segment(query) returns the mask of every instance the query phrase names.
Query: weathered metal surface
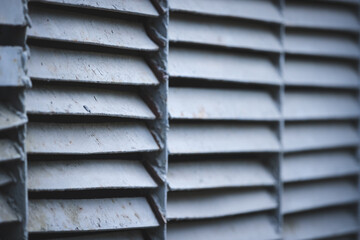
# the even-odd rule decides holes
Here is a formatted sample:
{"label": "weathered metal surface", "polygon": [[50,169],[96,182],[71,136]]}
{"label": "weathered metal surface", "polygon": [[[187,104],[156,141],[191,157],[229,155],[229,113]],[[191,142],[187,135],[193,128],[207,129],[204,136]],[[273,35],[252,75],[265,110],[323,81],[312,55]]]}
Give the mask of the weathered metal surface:
{"label": "weathered metal surface", "polygon": [[52,40],[94,45],[134,50],[149,51],[153,51],[158,50],[158,46],[147,36],[143,24],[140,22],[120,20],[120,19],[100,17],[62,10],[57,10],[49,8],[37,7],[30,7],[30,13],[32,21],[32,26],[28,31],[29,38]]}
{"label": "weathered metal surface", "polygon": [[358,19],[358,14],[357,9],[353,7],[340,4],[332,5],[324,3],[318,3],[307,1],[287,1],[286,7],[284,10],[285,25],[290,26],[294,26],[303,27],[318,28],[344,31],[345,30],[354,31],[358,31],[359,24]]}
{"label": "weathered metal surface", "polygon": [[0,187],[3,186],[7,185],[13,182],[13,179],[2,169],[0,169]]}
{"label": "weathered metal surface", "polygon": [[27,112],[31,114],[72,115],[87,115],[108,116],[134,118],[145,119],[154,119],[155,116],[137,93],[133,91],[117,91],[98,88],[70,87],[63,87],[58,86],[54,87],[36,87],[27,91],[26,92],[25,104]]}
{"label": "weathered metal surface", "polygon": [[27,120],[24,116],[20,116],[20,113],[15,112],[15,110],[11,110],[5,105],[0,103],[0,130],[5,130],[11,128],[17,127],[26,123],[28,121]]}
{"label": "weathered metal surface", "polygon": [[145,168],[139,161],[115,160],[83,160],[61,161],[39,161],[29,162],[28,167],[28,189],[31,191],[51,191],[105,189],[124,189],[153,188],[157,187],[157,185]]}
{"label": "weathered metal surface", "polygon": [[245,216],[222,219],[205,220],[201,221],[193,222],[169,223],[168,225],[167,240],[199,239],[197,240],[216,240],[220,239],[225,240],[233,240],[235,235],[238,240],[260,240],[258,239],[274,240],[280,238],[276,232],[275,227],[272,223],[271,218],[265,215],[248,215],[250,216]]}
{"label": "weathered metal surface", "polygon": [[254,160],[245,160],[237,159],[235,160],[220,159],[216,160],[204,160],[180,162],[170,162],[168,172],[168,183],[170,190],[185,190],[196,189],[240,187],[269,186],[273,186],[275,184],[275,180],[269,171],[261,162]]}
{"label": "weathered metal surface", "polygon": [[251,1],[253,0],[244,0],[240,1],[234,0],[199,0],[195,1],[189,0],[169,0],[170,8],[171,11],[187,12],[192,13],[208,15],[229,17],[250,19],[266,21],[271,22],[281,22],[281,17],[279,9],[273,1],[263,0]]}
{"label": "weathered metal surface", "polygon": [[204,192],[168,192],[168,204],[167,219],[172,220],[199,219],[229,216],[254,212],[270,210],[276,208],[276,202],[274,197],[270,193],[265,190],[243,190],[234,189],[230,190],[220,190]]}
{"label": "weathered metal surface", "polygon": [[253,53],[242,54],[230,53],[221,51],[207,50],[190,50],[183,48],[174,48],[169,51],[169,71],[170,77],[195,78],[220,81],[253,83],[276,84],[280,83],[280,77],[275,64],[266,56]]}
{"label": "weathered metal surface", "polygon": [[40,2],[59,5],[78,7],[98,10],[105,11],[124,13],[149,17],[157,17],[159,14],[149,0],[100,0],[102,1],[96,0],[38,0],[28,0],[31,2]]}
{"label": "weathered metal surface", "polygon": [[144,60],[141,57],[110,54],[95,53],[75,51],[31,47],[31,58],[29,62],[29,76],[33,78],[44,80],[82,82],[113,84],[151,85],[157,85],[158,81],[154,74]]}
{"label": "weathered metal surface", "polygon": [[335,123],[322,122],[318,123],[296,123],[287,124],[285,128],[283,139],[284,139],[284,151],[299,151],[321,149],[340,147],[356,146],[359,142],[358,136],[355,127],[350,123],[345,123],[341,122]]}
{"label": "weathered metal surface", "polygon": [[159,147],[146,127],[144,123],[131,122],[123,123],[111,123],[89,124],[74,124],[40,123],[29,123],[26,143],[27,153],[51,154],[83,154],[106,153],[137,152],[156,151]]}
{"label": "weathered metal surface", "polygon": [[13,160],[20,159],[20,154],[17,150],[14,143],[12,141],[5,139],[0,139],[0,162],[3,162]]}
{"label": "weathered metal surface", "polygon": [[140,230],[131,230],[129,231],[122,231],[106,233],[90,233],[86,235],[75,237],[56,238],[52,240],[120,240],[118,239],[125,240],[145,240]]}
{"label": "weathered metal surface", "polygon": [[293,185],[285,185],[284,192],[282,198],[283,206],[282,210],[284,214],[288,214],[297,212],[301,211],[305,211],[314,209],[340,205],[344,205],[352,203],[356,203],[358,199],[358,195],[357,188],[355,184],[348,180],[327,180],[320,182],[312,182]]}
{"label": "weathered metal surface", "polygon": [[336,119],[355,118],[359,117],[359,111],[360,107],[356,96],[352,92],[330,91],[323,92],[316,90],[289,90],[286,91],[283,106],[283,112],[285,120],[298,120],[321,119]]}
{"label": "weathered metal surface", "polygon": [[285,182],[303,181],[320,179],[327,178],[331,178],[347,176],[352,175],[357,175],[358,173],[357,161],[354,154],[344,151],[326,151],[328,152],[310,153],[305,153],[293,155],[285,156],[283,163],[282,180]]}
{"label": "weathered metal surface", "polygon": [[281,51],[280,40],[272,27],[263,24],[242,22],[231,20],[217,19],[195,16],[186,16],[173,14],[171,17],[171,21],[169,25],[169,40],[173,42],[182,42],[200,44],[204,44],[227,47],[234,48],[243,48],[256,50],[273,51]]}
{"label": "weathered metal surface", "polygon": [[279,110],[274,99],[272,98],[271,94],[265,91],[235,89],[237,90],[214,89],[182,88],[173,87],[169,89],[169,96],[168,105],[170,118],[175,119],[213,119],[232,120],[236,119],[247,120],[272,120],[279,119]]}
{"label": "weathered metal surface", "polygon": [[168,135],[168,149],[170,154],[184,154],[207,153],[257,152],[275,152],[279,150],[279,142],[275,133],[270,128],[265,125],[242,124],[234,123],[229,123],[225,124],[215,123],[199,124],[201,123],[185,124],[174,124],[171,125]]}
{"label": "weathered metal surface", "polygon": [[358,86],[358,82],[357,69],[355,64],[351,64],[347,62],[336,60],[325,60],[313,58],[305,58],[293,57],[287,56],[284,69],[284,76],[285,84],[291,85],[312,86],[340,87],[352,88],[356,88]]}
{"label": "weathered metal surface", "polygon": [[1,2],[0,15],[0,25],[9,25],[13,27],[16,26],[24,26],[27,24],[25,16],[24,8],[22,0],[4,0]]}
{"label": "weathered metal surface", "polygon": [[341,57],[357,59],[359,56],[359,48],[357,40],[355,36],[344,34],[345,33],[320,32],[317,30],[308,31],[310,30],[287,30],[285,39],[284,44],[284,48],[287,53],[304,54],[309,55],[322,56]]}
{"label": "weathered metal surface", "polygon": [[354,212],[349,211],[345,210],[340,210],[336,209],[332,210],[328,209],[329,210],[315,212],[311,212],[290,216],[285,218],[284,231],[283,235],[285,240],[294,240],[327,238],[331,237],[344,235],[357,232],[358,227],[356,217]]}
{"label": "weathered metal surface", "polygon": [[[25,75],[23,67],[23,51],[21,47],[17,47],[1,46],[0,49],[0,87],[12,87],[23,86],[25,83]],[[5,1],[8,2],[19,2],[19,0],[15,0],[13,1]],[[0,9],[6,9],[5,7],[1,7]],[[0,20],[2,17],[1,12],[0,14]]]}
{"label": "weathered metal surface", "polygon": [[19,220],[17,216],[15,211],[9,206],[4,196],[0,194],[0,225],[5,223],[18,222]]}
{"label": "weathered metal surface", "polygon": [[30,233],[37,232],[52,232],[83,231],[108,230],[153,227],[157,227],[159,224],[146,199],[137,197],[139,198],[118,198],[96,199],[66,200],[29,200],[29,216],[28,229]]}

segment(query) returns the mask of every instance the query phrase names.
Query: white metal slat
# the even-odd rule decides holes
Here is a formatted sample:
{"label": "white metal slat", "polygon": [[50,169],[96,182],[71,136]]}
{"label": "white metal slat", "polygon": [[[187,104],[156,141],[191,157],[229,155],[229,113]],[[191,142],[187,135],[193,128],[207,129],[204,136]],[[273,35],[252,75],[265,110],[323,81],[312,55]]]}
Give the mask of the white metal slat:
{"label": "white metal slat", "polygon": [[7,185],[13,182],[13,178],[9,176],[9,174],[2,169],[0,169],[0,187]]}
{"label": "white metal slat", "polygon": [[11,141],[7,139],[0,139],[0,153],[1,151],[0,158],[0,163],[9,161],[16,160],[20,159],[21,156],[16,147],[14,142]]}
{"label": "white metal slat", "polygon": [[[0,49],[0,87],[15,87],[24,86],[28,81],[25,73],[23,67],[23,63],[25,56],[21,47],[13,46],[1,46]],[[22,1],[16,0],[8,2],[20,2]],[[22,10],[22,5],[18,8]],[[1,21],[2,17],[0,20]]]}
{"label": "white metal slat", "polygon": [[15,211],[11,208],[7,202],[6,197],[0,194],[0,225],[19,221],[18,217]]}
{"label": "white metal slat", "polygon": [[144,51],[154,51],[158,50],[158,46],[147,36],[144,28],[141,22],[119,20],[119,19],[99,17],[78,13],[61,10],[57,10],[40,7],[30,7],[30,13],[32,21],[32,26],[28,31],[28,38],[51,40],[70,42],[81,44],[88,44],[92,45],[126,49]]}
{"label": "white metal slat", "polygon": [[6,3],[6,7],[0,8],[0,17],[1,15],[0,21],[0,25],[16,27],[14,26],[26,26],[27,22],[26,21],[25,13],[23,10],[23,1],[21,0],[13,0],[11,1],[7,1]]}
{"label": "white metal slat", "polygon": [[22,116],[14,110],[10,109],[5,105],[0,103],[0,131],[3,130],[4,130],[17,127],[22,125],[26,123],[27,121],[26,117],[24,116]]}

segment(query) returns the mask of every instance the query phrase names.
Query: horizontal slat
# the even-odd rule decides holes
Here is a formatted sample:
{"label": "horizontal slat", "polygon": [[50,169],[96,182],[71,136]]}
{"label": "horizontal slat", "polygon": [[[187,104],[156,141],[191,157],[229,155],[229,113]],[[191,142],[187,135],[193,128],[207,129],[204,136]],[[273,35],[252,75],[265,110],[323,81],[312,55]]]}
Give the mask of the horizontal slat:
{"label": "horizontal slat", "polygon": [[28,229],[30,233],[39,232],[52,232],[83,231],[109,230],[139,228],[156,227],[160,225],[145,198],[109,198],[107,199],[58,200],[29,200],[29,216]]}
{"label": "horizontal slat", "polygon": [[[0,47],[0,87],[14,87],[23,86],[25,79],[25,75],[23,67],[22,58],[23,51],[21,47]],[[18,0],[12,1],[5,1],[8,2],[22,2]],[[0,21],[1,23],[2,16],[0,12]],[[5,12],[9,11],[7,8]],[[5,9],[3,6],[1,9]]]}
{"label": "horizontal slat", "polygon": [[261,239],[272,240],[279,239],[271,219],[265,215],[250,215],[224,219],[210,220],[206,220],[194,222],[170,223],[168,224],[167,239],[172,240],[197,239],[198,240],[233,240],[235,235],[238,240],[257,240]]}
{"label": "horizontal slat", "polygon": [[2,1],[2,6],[0,9],[0,25],[25,26],[26,24],[25,13],[24,8],[25,10],[25,3],[21,0],[8,0],[6,1]]}
{"label": "horizontal slat", "polygon": [[27,153],[47,154],[84,154],[107,153],[135,152],[148,151],[157,151],[159,148],[149,131],[143,123],[131,122],[133,123],[112,123],[90,124],[69,124],[47,123],[29,123],[26,141]]}
{"label": "horizontal slat", "polygon": [[25,101],[26,109],[28,114],[77,115],[90,115],[105,116],[124,117],[146,119],[154,119],[155,115],[151,111],[138,94],[132,91],[116,91],[112,90],[78,87],[36,87],[27,91]]}
{"label": "horizontal slat", "polygon": [[288,120],[298,120],[321,119],[331,119],[354,118],[359,117],[359,112],[360,106],[357,98],[352,92],[329,91],[325,92],[310,90],[286,90],[284,101],[284,117]]}
{"label": "horizontal slat", "polygon": [[253,83],[276,84],[280,83],[279,73],[277,70],[277,66],[272,62],[270,58],[253,53],[254,54],[243,54],[227,53],[219,51],[207,50],[190,50],[182,48],[171,48],[169,55],[169,71],[170,77],[194,78],[219,81],[240,82]]}
{"label": "horizontal slat", "polygon": [[179,190],[202,189],[212,188],[233,187],[273,186],[276,183],[274,178],[266,167],[258,161],[254,160],[232,160],[220,159],[218,160],[205,160],[182,162],[169,162],[168,175],[167,174],[169,188],[172,190]]}
{"label": "horizontal slat", "polygon": [[231,123],[227,123],[226,125],[218,123],[210,124],[201,124],[197,123],[191,124],[174,124],[176,123],[170,125],[170,130],[168,136],[168,149],[170,154],[183,154],[206,153],[212,153],[259,152],[273,152],[279,150],[279,143],[275,133],[269,127],[262,125],[255,125]]}
{"label": "horizontal slat", "polygon": [[243,191],[234,189],[236,190],[219,190],[211,192],[168,192],[167,213],[168,220],[198,219],[220,217],[242,214],[273,209],[276,207],[276,202],[273,196],[268,192],[264,190],[257,190]]}
{"label": "horizontal slat", "polygon": [[20,159],[21,155],[20,154],[17,150],[14,143],[12,141],[5,139],[0,139],[0,162],[3,162],[13,160]]}
{"label": "horizontal slat", "polygon": [[171,11],[187,12],[192,13],[208,15],[217,16],[239,18],[243,18],[250,19],[273,22],[281,22],[281,17],[279,9],[273,1],[263,0],[259,0],[255,1],[249,0],[236,1],[232,0],[198,0],[194,1],[190,0],[170,0],[169,2]]}
{"label": "horizontal slat", "polygon": [[94,53],[75,51],[31,47],[31,57],[29,61],[29,75],[30,77],[42,80],[63,81],[86,82],[94,83],[115,84],[150,85],[155,85],[159,83],[154,74],[144,60],[140,57],[120,55]]}
{"label": "horizontal slat", "polygon": [[231,120],[235,119],[250,120],[273,120],[279,118],[279,111],[276,105],[275,99],[273,99],[270,93],[264,91],[252,90],[243,90],[207,89],[181,88],[169,88],[169,98],[168,103],[170,118],[175,119],[226,119]]}
{"label": "horizontal slat", "polygon": [[28,167],[28,189],[31,191],[52,191],[75,190],[108,189],[151,188],[155,188],[157,185],[143,166],[139,161],[113,160],[77,160],[75,161],[41,161],[29,162]]}
{"label": "horizontal slat", "polygon": [[358,88],[358,83],[357,68],[356,64],[352,64],[342,61],[323,60],[319,59],[308,58],[290,57],[288,56],[285,63],[284,73],[285,83],[289,85],[323,86],[330,87],[335,87]]}
{"label": "horizontal slat", "polygon": [[356,146],[358,143],[357,129],[349,123],[338,123],[305,123],[289,124],[285,127],[284,138],[284,151],[298,151],[320,149],[332,148],[339,147]]}
{"label": "horizontal slat", "polygon": [[301,181],[320,179],[325,178],[329,178],[353,175],[358,175],[358,170],[357,161],[354,155],[350,153],[346,152],[338,151],[333,151],[329,152],[309,153],[285,156],[283,163],[282,179],[286,182]]}
{"label": "horizontal slat", "polygon": [[357,232],[358,228],[355,213],[350,212],[345,210],[336,209],[334,210],[330,210],[304,213],[291,216],[285,218],[284,225],[284,239],[289,240],[307,240],[321,238],[326,238],[353,233]]}
{"label": "horizontal slat", "polygon": [[315,31],[295,30],[287,30],[284,45],[285,50],[287,53],[300,54],[313,55],[324,56],[341,57],[358,59],[359,55],[359,50],[358,41],[356,37],[351,35],[337,33],[321,32],[314,30]]}
{"label": "horizontal slat", "polygon": [[204,44],[234,48],[244,48],[256,50],[275,51],[280,51],[281,49],[279,36],[276,35],[274,31],[270,26],[253,23],[243,23],[232,20],[225,20],[215,19],[193,16],[177,15],[175,14],[171,16],[169,27],[169,40],[173,42],[180,42],[200,44]]}
{"label": "horizontal slat", "polygon": [[103,0],[99,1],[89,0],[30,0],[30,2],[42,2],[52,4],[68,6],[100,10],[102,11],[106,11],[124,13],[149,17],[155,17],[159,15],[158,13],[152,4],[150,0],[135,0],[137,1],[129,0]]}
{"label": "horizontal slat", "polygon": [[15,211],[8,205],[7,201],[4,196],[0,194],[0,225],[6,223],[17,222],[18,220],[18,218]]}
{"label": "horizontal slat", "polygon": [[15,112],[15,110],[11,110],[6,106],[5,105],[0,103],[0,130],[3,130],[11,128],[17,127],[26,123],[27,122],[27,118],[26,120],[25,116],[21,116],[20,114]]}
{"label": "horizontal slat", "polygon": [[343,30],[358,31],[359,24],[358,21],[358,15],[357,8],[341,4],[335,4],[317,3],[313,1],[287,1],[286,7],[284,12],[285,22],[287,26],[293,26],[306,27],[328,29],[339,30]]}
{"label": "horizontal slat", "polygon": [[27,33],[29,38],[30,38],[69,42],[93,45],[134,50],[149,51],[158,50],[158,46],[147,36],[142,22],[126,21],[114,18],[97,17],[97,16],[78,13],[62,10],[58,10],[40,7],[30,7],[30,14],[32,22],[32,26]]}
{"label": "horizontal slat", "polygon": [[283,197],[282,201],[283,203],[283,213],[286,214],[320,208],[345,204],[354,203],[358,200],[358,194],[357,189],[355,184],[350,181],[346,180],[337,180],[333,181],[327,180],[329,181],[315,182],[305,183],[293,185],[285,185]]}
{"label": "horizontal slat", "polygon": [[0,186],[4,186],[13,182],[13,179],[2,169],[0,169]]}

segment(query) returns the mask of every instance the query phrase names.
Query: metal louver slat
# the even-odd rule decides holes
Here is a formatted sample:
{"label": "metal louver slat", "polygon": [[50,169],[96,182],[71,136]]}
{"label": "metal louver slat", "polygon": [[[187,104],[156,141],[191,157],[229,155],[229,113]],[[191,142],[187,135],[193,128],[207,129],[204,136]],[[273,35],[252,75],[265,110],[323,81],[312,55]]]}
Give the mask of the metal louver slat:
{"label": "metal louver slat", "polygon": [[169,115],[171,119],[207,119],[232,120],[236,119],[251,120],[273,120],[278,119],[280,114],[275,102],[270,93],[264,91],[254,90],[239,90],[210,89],[178,88],[173,87],[169,89],[169,101],[168,105],[169,109]]}
{"label": "metal louver slat", "polygon": [[32,47],[31,50],[31,58],[29,62],[29,76],[35,79],[44,80],[82,82],[93,83],[116,84],[149,85],[157,85],[158,81],[154,74],[146,63],[142,58],[135,56],[129,56],[114,54],[95,53],[75,51]]}
{"label": "metal louver slat", "polygon": [[201,240],[216,240],[220,239],[225,240],[233,240],[235,235],[240,240],[260,240],[258,239],[271,240],[280,239],[271,223],[270,218],[265,215],[255,215],[253,216],[243,216],[224,219],[219,219],[205,220],[194,222],[169,223],[168,228],[167,239],[170,240],[196,239]]}
{"label": "metal louver slat", "polygon": [[115,160],[86,160],[64,161],[38,161],[30,162],[28,168],[28,187],[29,191],[53,191],[76,190],[116,189],[123,189],[156,188],[157,185],[145,168],[139,161]]}
{"label": "metal louver slat", "polygon": [[32,114],[75,115],[91,115],[102,116],[125,117],[144,119],[154,119],[155,116],[143,101],[138,94],[133,91],[118,91],[101,89],[78,87],[61,87],[39,87],[26,91],[26,101],[25,103],[28,113]]}
{"label": "metal louver slat", "polygon": [[257,161],[253,160],[233,160],[220,159],[216,160],[205,160],[181,162],[169,162],[168,179],[168,185],[171,190],[182,190],[199,189],[239,187],[271,186],[275,185],[275,179],[264,165]]}
{"label": "metal louver slat", "polygon": [[226,125],[217,123],[197,124],[185,124],[173,123],[168,134],[168,149],[170,154],[220,153],[251,152],[273,152],[279,150],[279,142],[274,132],[267,125],[241,124],[236,123],[226,124]]}
{"label": "metal louver slat", "polygon": [[350,181],[346,180],[337,180],[331,181],[327,181],[319,182],[312,182],[305,184],[291,185],[285,186],[283,197],[283,213],[286,214],[292,213],[300,211],[304,211],[313,209],[346,204],[352,203],[356,203],[358,199],[358,195],[356,185]]}
{"label": "metal louver slat", "polygon": [[18,216],[17,216],[15,211],[9,206],[4,196],[0,194],[0,225],[7,223],[16,222],[18,222],[19,221]]}
{"label": "metal louver slat", "polygon": [[332,151],[330,152],[305,153],[287,156],[285,156],[283,164],[282,178],[284,182],[303,181],[346,176],[357,175],[358,173],[357,161],[354,155],[350,153],[341,151]]}
{"label": "metal louver slat", "polygon": [[169,54],[169,71],[170,77],[190,78],[194,78],[217,81],[254,83],[273,84],[280,84],[279,74],[274,64],[269,57],[259,55],[254,53],[250,54],[237,54],[211,50],[190,50],[182,48],[171,48]]}
{"label": "metal louver slat", "polygon": [[0,158],[0,162],[4,162],[14,160],[20,159],[21,155],[20,154],[17,150],[15,146],[14,142],[11,141],[6,139],[0,139],[0,153],[1,151]]}
{"label": "metal louver slat", "polygon": [[0,131],[3,130],[5,130],[11,128],[17,127],[26,123],[27,121],[25,117],[24,116],[20,116],[20,114],[15,112],[15,110],[11,110],[3,104],[0,103]]}
{"label": "metal louver slat", "polygon": [[4,170],[0,169],[0,187],[3,186],[7,185],[13,182],[13,180]]}
{"label": "metal louver slat", "polygon": [[121,13],[128,13],[128,14],[144,16],[149,17],[155,17],[160,16],[152,4],[150,0],[135,0],[137,1],[129,0],[104,0],[100,1],[86,0],[82,0],[78,1],[74,0],[29,0],[32,2],[40,2],[59,5],[70,6],[85,8],[94,9],[104,11],[116,12]]}
{"label": "metal louver slat", "polygon": [[97,199],[65,200],[29,200],[29,218],[28,229],[32,232],[57,232],[80,231],[106,230],[153,227],[160,225],[145,198],[137,198],[119,198]]}
{"label": "metal louver slat", "polygon": [[158,46],[146,35],[143,25],[139,22],[119,20],[117,19],[92,16],[72,12],[38,7],[31,7],[30,12],[33,24],[28,33],[29,38],[52,40],[79,43],[116,48],[128,49],[146,51],[151,51],[158,50]]}
{"label": "metal louver slat", "polygon": [[21,0],[13,0],[4,2],[3,3],[5,7],[0,8],[0,17],[1,15],[0,21],[0,25],[18,26],[22,26],[26,25],[25,13],[23,7],[23,1]]}
{"label": "metal louver slat", "polygon": [[215,19],[196,16],[174,15],[171,18],[171,22],[169,26],[169,40],[172,42],[191,43],[212,45],[233,48],[245,48],[254,50],[275,51],[277,52],[281,50],[280,41],[270,26],[257,23],[248,23],[246,22],[242,23],[237,21],[231,20]]}
{"label": "metal louver slat", "polygon": [[[21,47],[9,46],[0,46],[0,56],[1,54],[0,63],[0,87],[15,87],[24,86],[27,79],[26,75],[23,68],[23,62],[25,57],[23,54],[23,50]],[[20,4],[20,0],[9,1],[15,3],[14,8],[17,8],[15,4]],[[1,11],[0,17],[1,15],[0,22],[4,19]],[[4,9],[6,8],[1,8]]]}
{"label": "metal louver slat", "polygon": [[167,217],[169,220],[190,219],[194,219],[211,218],[227,216],[242,214],[267,210],[276,209],[276,202],[273,196],[268,192],[264,190],[237,190],[233,189],[231,190],[221,190],[202,192],[170,192],[168,195],[168,213]]}
{"label": "metal louver slat", "polygon": [[[194,13],[198,14],[218,16],[238,18],[242,18],[274,22],[281,22],[281,16],[279,11],[276,5],[273,1],[263,0],[251,1],[253,0],[244,0],[240,1],[228,0],[217,1],[209,0],[199,0],[195,1],[187,0],[169,0],[171,11],[182,12]],[[258,14],[260,12],[263,14]]]}

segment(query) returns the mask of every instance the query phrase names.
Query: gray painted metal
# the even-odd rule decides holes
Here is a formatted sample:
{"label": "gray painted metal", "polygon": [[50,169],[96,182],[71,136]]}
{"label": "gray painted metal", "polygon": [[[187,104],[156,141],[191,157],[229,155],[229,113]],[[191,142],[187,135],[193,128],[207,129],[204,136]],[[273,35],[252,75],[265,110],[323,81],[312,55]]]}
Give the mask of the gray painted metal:
{"label": "gray painted metal", "polygon": [[358,199],[358,195],[357,188],[355,184],[348,180],[343,180],[328,180],[320,182],[314,182],[304,183],[296,185],[285,185],[283,197],[283,208],[282,210],[284,214],[296,213],[295,212],[312,210],[317,208],[321,208],[333,206],[350,204],[355,203]]}
{"label": "gray painted metal", "polygon": [[7,223],[18,222],[19,220],[15,211],[11,208],[7,202],[6,197],[0,194],[0,225]]}
{"label": "gray painted metal", "polygon": [[13,27],[16,26],[26,26],[27,22],[26,17],[23,6],[24,2],[21,0],[4,0],[6,1],[2,1],[2,6],[0,9],[0,25],[9,25]]}
{"label": "gray painted metal", "polygon": [[172,42],[182,42],[200,44],[205,44],[224,47],[235,48],[243,48],[255,50],[274,51],[278,52],[281,51],[280,40],[272,27],[263,24],[242,22],[231,20],[217,19],[194,16],[186,16],[174,14],[171,18],[171,22],[169,26],[169,40]]}
{"label": "gray painted metal", "polygon": [[338,90],[332,91],[321,92],[314,90],[292,90],[288,89],[284,97],[283,110],[284,118],[287,120],[299,120],[322,119],[334,119],[359,118],[359,113],[360,105],[355,95],[351,92],[342,92]]}
{"label": "gray painted metal", "polygon": [[40,123],[29,123],[26,143],[27,153],[49,154],[84,154],[107,153],[136,152],[157,151],[159,147],[146,127],[143,123],[131,122],[125,123],[110,123],[88,124],[74,124]]}
{"label": "gray painted metal", "polygon": [[355,213],[345,210],[333,209],[335,210],[327,210],[315,212],[311,212],[303,213],[286,217],[284,228],[284,239],[289,240],[306,240],[322,238],[327,238],[336,236],[340,236],[352,233],[356,233],[358,227],[356,221]]}
{"label": "gray painted metal", "polygon": [[155,227],[160,225],[145,198],[119,198],[97,199],[65,200],[29,200],[29,217],[28,228],[30,232],[54,232],[107,230],[136,228]]}
{"label": "gray painted metal", "polygon": [[287,1],[286,7],[284,11],[284,18],[286,26],[301,27],[318,28],[322,29],[331,30],[352,31],[357,32],[359,27],[358,16],[357,8],[340,4],[332,5],[324,3],[319,3],[307,1]]}
{"label": "gray painted metal", "polygon": [[286,125],[284,135],[283,137],[284,141],[284,151],[299,151],[320,149],[355,146],[359,143],[359,138],[356,133],[356,129],[351,123],[343,122],[332,123],[324,122],[319,123],[290,123]]}
{"label": "gray painted metal", "polygon": [[208,15],[216,16],[229,17],[251,19],[264,21],[271,22],[281,22],[281,17],[280,12],[276,5],[272,1],[264,0],[259,0],[255,1],[249,0],[244,0],[240,1],[234,0],[219,0],[215,1],[211,0],[199,0],[195,1],[189,0],[169,0],[170,7],[171,11],[187,12],[192,13]]}
{"label": "gray painted metal", "polygon": [[0,169],[0,187],[7,185],[13,182],[13,178],[12,178],[2,169]]}
{"label": "gray painted metal", "polygon": [[227,218],[208,220],[193,222],[169,223],[168,228],[167,239],[170,240],[196,239],[201,240],[216,240],[220,239],[225,240],[233,240],[235,235],[240,240],[260,240],[258,239],[271,240],[280,239],[273,226],[269,217],[263,214],[253,215],[230,218]]}
{"label": "gray painted metal", "polygon": [[169,90],[169,101],[168,105],[169,109],[169,115],[171,119],[196,119],[243,120],[275,120],[280,117],[279,111],[275,101],[272,97],[271,94],[265,91],[253,90],[243,90],[207,89],[181,88],[176,88],[174,87]]}
{"label": "gray painted metal", "polygon": [[30,0],[30,2],[42,2],[44,3],[69,6],[93,9],[104,11],[108,11],[112,12],[123,13],[148,17],[155,17],[160,16],[152,4],[150,0],[100,0],[102,1],[94,0],[36,0]]}
{"label": "gray painted metal", "polygon": [[38,161],[30,162],[28,168],[28,191],[54,191],[77,190],[115,189],[128,189],[151,188],[155,188],[158,186],[141,163],[139,161],[115,160],[84,160],[62,161]]}
{"label": "gray painted metal", "polygon": [[170,154],[184,154],[207,153],[222,153],[251,152],[274,152],[279,150],[279,142],[274,132],[270,128],[265,125],[229,123],[225,125],[217,123],[211,124],[207,123],[203,124],[196,123],[192,124],[177,124],[173,123],[171,126],[168,136],[168,149]]}
{"label": "gray painted metal", "polygon": [[172,220],[197,219],[221,217],[255,212],[273,209],[276,208],[276,202],[274,197],[266,190],[243,190],[233,189],[231,190],[220,190],[204,192],[172,192],[168,193],[168,212],[167,219]]}
{"label": "gray painted metal", "polygon": [[235,160],[220,159],[216,160],[204,160],[180,162],[169,162],[168,179],[168,183],[170,190],[184,190],[199,189],[218,188],[241,187],[268,186],[273,186],[275,183],[275,179],[266,167],[258,161],[254,160],[241,160],[239,159]]}
{"label": "gray painted metal", "polygon": [[269,84],[280,84],[279,76],[280,77],[275,65],[269,58],[255,54],[239,54],[210,50],[190,50],[182,48],[174,48],[169,51],[169,71],[170,77],[197,78],[211,80],[233,82],[260,83]]}
{"label": "gray painted metal", "polygon": [[28,121],[27,120],[25,116],[21,116],[21,114],[16,112],[16,110],[12,110],[8,107],[3,104],[0,103],[0,131],[12,128],[17,127],[26,123]]}
{"label": "gray painted metal", "polygon": [[331,178],[347,176],[354,176],[358,174],[358,170],[356,157],[351,153],[344,151],[325,151],[327,152],[308,153],[296,154],[285,156],[283,164],[282,178],[284,182],[304,181],[328,178]]}
{"label": "gray painted metal", "polygon": [[[0,61],[0,87],[16,87],[23,86],[28,84],[28,79],[24,71],[24,61],[26,61],[26,56],[25,56],[21,47],[13,46],[0,46],[0,53],[1,56]],[[6,2],[10,2],[21,2],[18,0],[8,1]],[[2,7],[1,9],[6,9],[6,7]],[[0,14],[1,17],[5,15]]]}
{"label": "gray painted metal", "polygon": [[7,139],[0,139],[0,153],[1,151],[0,158],[0,163],[3,162],[20,159],[21,156],[13,142]]}
{"label": "gray painted metal", "polygon": [[134,50],[149,51],[153,51],[158,50],[158,46],[147,36],[144,28],[141,22],[128,21],[112,18],[97,17],[92,15],[71,12],[63,10],[55,10],[47,8],[31,7],[30,9],[30,13],[32,20],[32,26],[28,31],[28,37],[30,38],[52,40],[94,45]]}
{"label": "gray painted metal", "polygon": [[25,101],[26,109],[29,114],[74,115],[90,116],[94,115],[99,116],[104,116],[123,117],[145,119],[155,119],[155,116],[137,93],[133,91],[117,91],[97,88],[73,87],[63,87],[57,86],[55,87],[37,87],[27,91]]}
{"label": "gray painted metal", "polygon": [[290,85],[312,86],[333,87],[339,87],[352,88],[357,87],[358,83],[358,79],[356,66],[347,62],[336,60],[326,60],[311,58],[287,57],[287,59],[284,68],[284,76],[285,84]]}
{"label": "gray painted metal", "polygon": [[141,57],[109,54],[84,52],[43,48],[35,47],[31,47],[31,58],[29,62],[29,76],[35,79],[45,80],[60,81],[85,82],[95,83],[114,84],[149,85],[157,85],[158,81],[154,74],[144,60]]}
{"label": "gray painted metal", "polygon": [[120,240],[118,239],[125,240],[144,240],[144,238],[140,230],[130,230],[130,231],[118,232],[104,233],[100,233],[92,234],[76,237],[57,238],[53,240]]}

